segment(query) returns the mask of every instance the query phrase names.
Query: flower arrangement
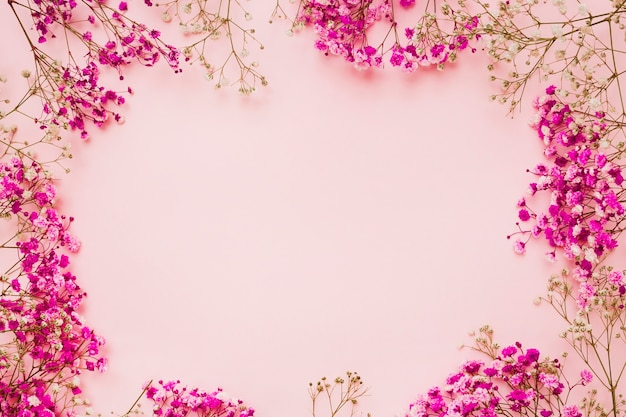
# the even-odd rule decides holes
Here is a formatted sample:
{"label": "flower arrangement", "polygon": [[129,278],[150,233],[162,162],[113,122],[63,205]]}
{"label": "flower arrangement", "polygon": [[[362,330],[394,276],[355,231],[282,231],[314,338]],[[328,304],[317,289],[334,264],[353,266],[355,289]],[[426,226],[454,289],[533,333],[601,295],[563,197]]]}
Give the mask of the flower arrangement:
{"label": "flower arrangement", "polygon": [[[80,311],[85,294],[69,269],[71,258],[80,249],[80,241],[69,231],[73,218],[58,211],[54,177],[68,171],[64,162],[72,156],[68,139],[73,135],[87,141],[91,129],[103,128],[108,122],[124,123],[124,117],[119,110],[133,90],[128,86],[123,93],[114,86],[104,85],[101,75],[111,69],[124,82],[124,69],[131,65],[153,66],[161,59],[177,73],[182,71],[181,61],[200,60],[208,76],[221,75],[232,60],[240,73],[240,92],[248,94],[256,81],[263,83],[264,79],[233,50],[220,68],[213,68],[202,54],[206,42],[226,30],[231,41],[236,27],[241,32],[243,45],[253,39],[251,32],[229,19],[231,8],[225,11],[220,7],[212,15],[207,8],[184,11],[192,20],[180,20],[181,28],[194,27],[189,35],[198,40],[188,47],[178,48],[161,40],[161,33],[130,17],[128,4],[122,1],[113,6],[101,1],[9,1],[7,7],[15,17],[32,57],[32,69],[20,72],[27,85],[24,94],[13,94],[20,82],[1,76],[0,81],[13,87],[3,94],[0,111],[0,198],[1,214],[8,226],[3,228],[2,248],[6,267],[0,279],[0,414],[4,416],[40,417],[88,415],[92,413],[89,401],[82,396],[81,375],[85,372],[104,372],[108,366],[102,350],[105,340],[85,323]],[[254,410],[239,400],[229,397],[220,389],[210,392],[184,387],[177,381],[159,382],[145,385],[142,395],[152,403],[153,414],[172,417],[189,415],[247,417],[254,415]],[[164,5],[146,5],[163,8],[163,20],[170,21],[169,14],[175,12],[176,19],[182,19],[184,6],[175,1]],[[140,403],[136,401],[127,414],[136,412]],[[30,132],[33,122],[39,134]],[[192,52],[201,54],[195,59]]]}
{"label": "flower arrangement", "polygon": [[[404,416],[460,416],[531,415],[545,417],[617,416],[624,412],[621,383],[626,365],[616,360],[626,336],[625,314],[626,282],[619,266],[613,266],[626,212],[622,158],[626,112],[621,88],[625,1],[604,1],[588,5],[576,0],[512,0],[489,3],[478,0],[437,1],[429,0],[298,0],[294,12],[277,2],[271,19],[288,19],[292,31],[314,30],[314,48],[328,56],[339,56],[359,70],[391,66],[412,73],[429,66],[442,70],[465,53],[486,53],[493,61],[486,69],[498,88],[490,97],[515,111],[528,104],[525,95],[533,94],[535,114],[530,124],[544,147],[544,160],[528,172],[536,178],[529,186],[529,196],[517,202],[517,230],[510,235],[516,252],[523,255],[531,239],[545,239],[547,260],[563,264],[562,273],[549,279],[547,295],[541,297],[566,323],[561,336],[586,367],[572,374],[564,371],[564,360],[548,358],[518,342],[500,348],[490,327],[481,328],[471,349],[480,357],[468,360],[446,379],[445,386],[432,388],[409,405]],[[21,72],[28,85],[24,94],[2,96],[0,111],[0,213],[9,225],[1,247],[15,256],[0,276],[0,414],[10,416],[78,416],[89,412],[89,401],[81,396],[82,372],[104,371],[108,364],[101,351],[105,340],[86,324],[79,311],[85,296],[69,268],[71,258],[80,249],[80,241],[69,231],[73,218],[58,212],[54,177],[67,170],[63,162],[72,156],[66,139],[74,134],[86,140],[91,129],[125,121],[119,109],[134,90],[103,85],[101,73],[113,69],[122,84],[125,70],[129,65],[153,66],[162,60],[178,74],[184,62],[199,64],[205,76],[219,88],[233,85],[245,96],[268,83],[250,56],[250,47],[265,48],[254,29],[247,27],[252,17],[237,0],[223,0],[214,5],[199,1],[155,3],[145,0],[146,12],[158,10],[165,26],[174,20],[190,43],[182,48],[164,40],[160,30],[143,24],[124,1],[114,5],[102,0],[10,0],[7,6],[16,19],[32,57],[32,69]],[[178,380],[146,383],[139,399],[125,415],[136,413],[144,396],[156,416],[252,416],[255,409],[217,389],[210,392],[183,386]],[[349,371],[345,376],[309,384],[312,416],[319,415],[320,399],[329,405],[331,417],[347,409],[352,416],[367,390],[358,374]],[[208,45],[222,40],[226,45],[224,57],[215,57]],[[21,138],[21,127],[33,122],[40,132]],[[402,29],[401,23],[414,14],[418,17]],[[534,196],[547,195],[547,206]],[[536,82],[543,84],[540,90],[532,91]]]}

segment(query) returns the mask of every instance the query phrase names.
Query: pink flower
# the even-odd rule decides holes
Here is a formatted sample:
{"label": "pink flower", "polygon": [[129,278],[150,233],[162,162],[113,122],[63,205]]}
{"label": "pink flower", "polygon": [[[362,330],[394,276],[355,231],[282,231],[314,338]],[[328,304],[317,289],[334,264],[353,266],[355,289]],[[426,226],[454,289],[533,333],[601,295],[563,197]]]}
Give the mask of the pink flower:
{"label": "pink flower", "polygon": [[527,209],[521,209],[520,211],[519,209],[518,215],[519,219],[523,221],[528,221],[530,218],[531,217]]}
{"label": "pink flower", "polygon": [[562,412],[562,416],[565,417],[582,417],[582,414],[576,405],[568,405],[563,407]]}
{"label": "pink flower", "polygon": [[615,270],[614,270],[609,273],[608,278],[608,282],[613,285],[615,286],[619,286],[624,285],[622,272]]}
{"label": "pink flower", "polygon": [[582,385],[586,385],[590,383],[593,379],[593,375],[589,370],[585,369],[583,369],[580,374],[581,378]]}

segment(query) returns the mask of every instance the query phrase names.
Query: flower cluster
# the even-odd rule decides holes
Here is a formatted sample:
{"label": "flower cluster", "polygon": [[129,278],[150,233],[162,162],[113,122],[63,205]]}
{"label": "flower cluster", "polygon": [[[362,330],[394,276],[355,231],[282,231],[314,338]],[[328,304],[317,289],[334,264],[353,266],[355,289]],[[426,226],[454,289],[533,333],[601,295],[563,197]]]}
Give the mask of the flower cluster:
{"label": "flower cluster", "polygon": [[556,359],[541,359],[539,350],[531,348],[524,349],[519,342],[501,349],[491,343],[491,329],[483,328],[481,333],[489,338],[477,338],[477,350],[489,357],[490,361],[486,363],[481,360],[468,360],[461,365],[458,371],[449,375],[445,387],[434,387],[411,404],[404,417],[450,416],[459,417],[494,417],[498,415],[523,415],[547,417],[554,416],[582,417],[582,413],[576,405],[565,405],[565,399],[569,391],[576,386],[588,384],[592,379],[592,375],[587,369],[582,372],[579,380],[572,386],[567,386],[560,362]]}
{"label": "flower cluster", "polygon": [[3,415],[36,416],[56,416],[65,410],[69,416],[86,403],[79,395],[81,391],[78,377],[82,371],[106,370],[106,359],[99,354],[104,340],[85,325],[78,311],[85,294],[76,282],[76,277],[67,270],[69,263],[68,253],[76,252],[81,244],[68,230],[73,219],[59,213],[54,204],[56,192],[49,175],[37,162],[14,157],[0,164],[0,215],[15,225],[16,234],[2,245],[3,249],[14,249],[17,253],[19,261],[0,278],[0,333],[3,343],[0,352],[0,411]]}
{"label": "flower cluster", "polygon": [[[441,70],[447,62],[455,62],[459,53],[468,48],[475,53],[476,47],[470,46],[470,42],[478,40],[482,37],[478,31],[479,18],[462,10],[455,10],[446,5],[441,9],[442,17],[432,13],[425,13],[414,27],[405,29],[406,45],[402,46],[400,42],[396,42],[392,48],[390,61],[393,66],[400,67],[406,72],[412,72],[419,68],[434,65]],[[451,26],[446,30],[444,26]]]}
{"label": "flower cluster", "polygon": [[117,122],[123,121],[123,117],[118,113],[112,110],[109,104],[122,105],[126,98],[112,90],[107,90],[99,85],[100,67],[92,61],[82,68],[73,65],[63,66],[55,61],[50,61],[47,57],[42,55],[39,61],[39,69],[46,75],[40,75],[35,81],[40,96],[44,97],[44,103],[42,107],[42,116],[36,120],[45,128],[56,126],[78,130],[82,139],[88,138],[88,122],[92,122],[97,127],[102,127],[111,114]]}
{"label": "flower cluster", "polygon": [[[123,121],[122,116],[111,109],[111,105],[120,105],[124,103],[124,97],[110,88],[106,88],[100,84],[100,74],[103,68],[111,68],[118,72],[122,80],[122,67],[134,62],[151,67],[162,57],[178,73],[179,49],[160,40],[160,31],[152,29],[125,16],[124,12],[128,10],[128,4],[122,1],[115,10],[104,2],[80,2],[61,0],[28,0],[23,3],[11,0],[9,4],[23,29],[33,55],[35,68],[33,77],[28,76],[30,83],[30,95],[41,98],[42,114],[34,119],[44,128],[54,125],[79,131],[83,139],[88,137],[88,126],[86,122],[91,121],[97,127],[101,127],[111,115],[118,123]],[[58,30],[65,38],[68,59],[62,60],[50,55],[45,48],[47,41],[55,38]],[[37,41],[31,39],[26,25],[19,17],[18,11],[20,7],[29,11],[38,35]],[[89,24],[88,29],[78,29],[79,25],[73,20],[74,14],[87,14],[86,20]],[[80,54],[86,57],[84,64],[77,62],[74,57],[80,47],[85,48]],[[71,50],[69,44],[75,45]]]}
{"label": "flower cluster", "polygon": [[[479,39],[478,26],[478,17],[472,15],[463,10],[456,11],[446,4],[438,13],[425,12],[414,26],[405,28],[403,41],[398,33],[394,5],[390,0],[379,1],[365,0],[302,0],[300,13],[294,24],[297,29],[311,24],[317,36],[314,47],[325,54],[341,56],[360,70],[374,67],[378,68],[383,65],[383,55],[389,53],[389,61],[392,66],[400,67],[407,72],[412,72],[421,67],[434,65],[441,69],[445,63],[455,61],[459,52],[469,47],[470,41]],[[383,40],[375,47],[368,39],[368,33],[377,22],[385,22],[388,26]],[[402,0],[399,5],[404,8],[411,8],[415,2]],[[471,46],[472,51],[477,50]]]}
{"label": "flower cluster", "polygon": [[568,301],[574,301],[578,309],[577,316],[570,321],[570,325],[563,335],[569,337],[572,342],[581,340],[586,337],[593,328],[590,313],[596,312],[600,321],[605,328],[614,329],[615,335],[619,333],[626,337],[625,329],[620,324],[626,302],[626,283],[624,272],[616,270],[612,267],[602,266],[589,277],[582,278],[578,273],[572,274],[566,267],[562,270],[560,275],[555,275],[550,278],[548,285],[548,293],[545,299],[565,318],[567,318]]}
{"label": "flower cluster", "polygon": [[315,48],[327,55],[337,55],[354,64],[357,69],[366,69],[372,67],[380,67],[382,63],[381,51],[367,42],[366,32],[375,22],[384,19],[392,23],[392,7],[389,0],[376,3],[370,0],[333,0],[329,1],[315,0],[303,1],[302,10],[297,20],[296,24],[301,26],[312,25],[318,38],[315,42]]}
{"label": "flower cluster", "polygon": [[252,417],[255,410],[247,406],[239,399],[231,398],[220,389],[210,393],[196,388],[190,389],[181,385],[180,381],[158,381],[158,387],[151,383],[147,384],[145,388],[146,397],[153,402],[153,412],[154,416],[173,417],[183,417],[194,415],[201,417]]}
{"label": "flower cluster", "polygon": [[[549,281],[547,295],[539,300],[546,300],[567,325],[560,335],[570,346],[572,350],[594,373],[599,386],[603,387],[605,391],[592,390],[591,395],[584,400],[583,405],[598,415],[618,415],[623,413],[625,404],[618,393],[621,391],[620,380],[626,366],[622,360],[615,360],[623,350],[626,339],[626,329],[623,324],[624,320],[626,296],[626,283],[623,272],[602,264],[589,276],[580,275],[578,266],[573,273],[567,268],[563,268],[561,274],[552,276]],[[606,401],[607,390],[610,395],[610,408],[601,404],[594,398],[596,392],[600,392]],[[573,310],[572,305],[578,307]]]}
{"label": "flower cluster", "polygon": [[[572,110],[569,106],[558,99],[555,93],[556,88],[552,86],[534,103],[538,113],[532,124],[545,146],[544,154],[551,161],[551,165],[539,164],[531,171],[538,179],[530,184],[530,193],[547,192],[550,196],[549,205],[546,212],[536,212],[529,208],[524,198],[518,204],[520,221],[532,223],[529,232],[532,237],[544,237],[552,248],[548,255],[553,260],[557,248],[562,248],[566,257],[577,262],[581,276],[588,277],[603,256],[618,245],[617,236],[621,230],[621,224],[625,214],[624,201],[621,196],[623,188],[622,166],[613,161],[615,156],[607,152],[608,144],[604,142],[606,135],[606,126],[602,112],[588,118]],[[519,252],[523,252],[525,243],[518,239],[516,246]]]}
{"label": "flower cluster", "polygon": [[50,38],[55,38],[54,28],[57,24],[71,21],[73,10],[77,7],[77,2],[73,0],[69,1],[64,0],[56,1],[35,0],[31,5],[30,12],[35,28],[39,35],[37,41],[40,45],[44,43]]}
{"label": "flower cluster", "polygon": [[153,66],[162,57],[166,60],[167,64],[177,72],[179,72],[179,52],[177,48],[171,45],[162,42],[160,30],[150,29],[143,24],[133,21],[121,13],[128,8],[126,3],[122,2],[119,6],[120,12],[100,6],[88,20],[95,23],[96,19],[92,16],[97,16],[97,20],[107,22],[105,29],[110,35],[108,40],[102,44],[94,41],[94,34],[90,31],[86,31],[81,34],[82,40],[88,48],[91,59],[98,62],[98,64],[114,68],[119,71],[122,66],[137,62],[148,67]]}
{"label": "flower cluster", "polygon": [[[11,0],[10,4],[27,8],[30,12],[36,29],[39,34],[37,43],[41,44],[46,42],[49,38],[56,38],[55,32],[59,29],[72,34],[82,41],[88,50],[87,55],[93,59],[97,58],[99,64],[118,68],[135,60],[147,66],[151,66],[158,61],[161,56],[165,58],[170,66],[176,69],[178,65],[178,52],[175,47],[163,43],[160,39],[160,31],[149,29],[143,24],[134,21],[123,14],[128,10],[128,3],[122,0],[115,10],[104,2],[88,0],[84,3],[79,3],[73,0],[33,0],[22,3],[15,0]],[[76,11],[80,14],[87,12],[87,22],[102,35],[106,35],[107,41],[97,43],[91,30],[79,30],[73,25],[72,16]]]}

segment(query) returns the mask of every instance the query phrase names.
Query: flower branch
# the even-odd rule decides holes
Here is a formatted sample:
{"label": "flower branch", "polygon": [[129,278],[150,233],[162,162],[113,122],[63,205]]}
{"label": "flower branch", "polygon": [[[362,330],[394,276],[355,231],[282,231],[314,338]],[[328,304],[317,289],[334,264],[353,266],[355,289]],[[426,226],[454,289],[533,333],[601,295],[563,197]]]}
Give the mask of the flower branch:
{"label": "flower branch", "polygon": [[[238,0],[220,0],[215,8],[211,8],[205,0],[197,0],[186,2],[175,0],[164,3],[158,3],[154,5],[163,9],[162,20],[167,23],[176,20],[182,33],[192,38],[198,38],[190,44],[181,48],[186,62],[193,63],[198,62],[202,68],[208,80],[217,80],[215,87],[220,88],[238,84],[238,92],[244,95],[254,93],[258,85],[264,86],[268,84],[266,78],[257,69],[259,65],[257,61],[249,61],[250,51],[251,46],[261,50],[265,47],[255,35],[255,29],[246,27],[239,23],[239,18],[248,23],[253,17]],[[220,59],[209,53],[210,45],[225,39],[228,46],[225,56]],[[239,77],[232,82],[228,77],[232,70]]]}
{"label": "flower branch", "polygon": [[[324,377],[315,383],[309,383],[309,393],[311,400],[311,413],[313,417],[319,417],[319,402],[326,403],[331,417],[338,416],[342,409],[349,409],[349,416],[352,417],[357,413],[357,405],[360,399],[367,395],[369,388],[363,385],[361,377],[355,372],[347,371],[345,377],[340,376],[331,381]],[[367,417],[371,416],[368,412]]]}

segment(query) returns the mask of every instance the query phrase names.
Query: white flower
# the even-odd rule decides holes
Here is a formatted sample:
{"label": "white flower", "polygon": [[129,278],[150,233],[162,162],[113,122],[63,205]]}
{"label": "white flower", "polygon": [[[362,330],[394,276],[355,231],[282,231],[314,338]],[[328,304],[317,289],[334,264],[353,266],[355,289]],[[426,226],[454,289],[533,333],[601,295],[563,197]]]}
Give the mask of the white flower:
{"label": "white flower", "polygon": [[593,248],[587,248],[584,253],[585,255],[585,259],[590,262],[595,263],[597,260],[597,256]]}
{"label": "white flower", "polygon": [[29,181],[35,178],[36,176],[37,175],[35,170],[31,168],[28,168],[24,173],[24,177]]}
{"label": "white flower", "polygon": [[508,51],[513,54],[517,53],[519,51],[520,45],[516,42],[512,42],[508,47]]}
{"label": "white flower", "polygon": [[544,175],[542,175],[537,182],[537,184],[539,188],[543,188],[551,184],[552,180],[550,176]]}
{"label": "white flower", "polygon": [[28,406],[35,407],[41,404],[41,403],[40,399],[36,396],[34,395],[32,395],[27,398]]}
{"label": "white flower", "polygon": [[605,212],[599,205],[595,207],[595,212],[596,216],[600,217],[604,217],[605,216]]}
{"label": "white flower", "polygon": [[587,244],[590,246],[595,246],[596,240],[595,236],[590,234],[587,239]]}

